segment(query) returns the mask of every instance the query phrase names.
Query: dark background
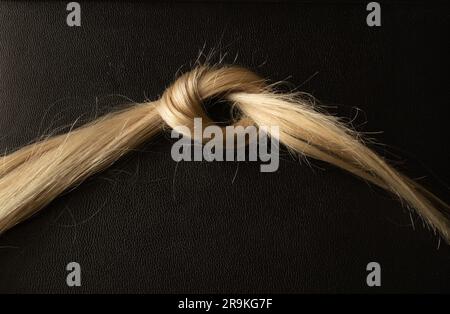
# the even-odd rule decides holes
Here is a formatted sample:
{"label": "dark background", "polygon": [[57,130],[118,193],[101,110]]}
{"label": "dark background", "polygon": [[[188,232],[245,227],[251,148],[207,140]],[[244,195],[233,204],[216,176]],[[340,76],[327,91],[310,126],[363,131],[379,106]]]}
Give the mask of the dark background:
{"label": "dark background", "polygon": [[[39,214],[0,237],[0,292],[156,292],[160,293],[405,292],[450,292],[450,247],[426,228],[415,214],[410,215],[392,196],[335,168],[312,160],[312,168],[284,153],[277,173],[260,173],[258,162],[182,162],[177,165],[170,157],[171,140],[166,135],[151,141],[110,168],[55,201]],[[215,50],[215,62],[226,52],[225,60],[249,67],[274,81],[287,79],[292,84],[285,88],[297,88],[315,95],[331,112],[349,119],[360,132],[384,132],[369,135],[384,144],[373,147],[409,175],[416,178],[448,202],[449,165],[448,134],[449,7],[441,3],[382,2],[382,27],[375,28],[366,26],[366,2],[334,2],[158,3],[81,3],[82,27],[66,26],[66,1],[42,3],[0,1],[0,150],[10,151],[76,120],[87,121],[126,102],[157,98],[180,71],[188,70],[202,48],[205,53]],[[372,261],[380,262],[382,270],[382,287],[370,288],[366,285],[366,264]],[[66,264],[72,261],[81,263],[82,287],[66,287]]]}

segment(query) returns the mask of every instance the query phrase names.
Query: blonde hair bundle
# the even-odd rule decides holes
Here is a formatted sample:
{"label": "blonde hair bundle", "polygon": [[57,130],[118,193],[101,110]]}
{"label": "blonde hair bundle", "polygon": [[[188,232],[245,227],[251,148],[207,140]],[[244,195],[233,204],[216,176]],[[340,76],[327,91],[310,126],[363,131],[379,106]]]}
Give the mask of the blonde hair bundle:
{"label": "blonde hair bundle", "polygon": [[201,65],[180,76],[164,93],[161,98],[155,101],[134,105],[129,108],[106,115],[88,124],[64,134],[42,140],[0,158],[0,234],[41,210],[63,192],[74,187],[90,176],[107,168],[125,154],[162,131],[165,126],[171,127],[186,126],[193,132],[195,118],[202,118],[204,127],[217,124],[207,114],[203,105],[206,100],[213,98],[227,99],[233,106],[234,115],[232,124],[236,126],[279,126],[279,135],[269,134],[293,152],[332,164],[397,196],[403,203],[412,208],[449,243],[450,241],[450,221],[446,213],[450,207],[420,185],[400,173],[364,144],[359,134],[340,122],[338,118],[317,111],[311,103],[292,93],[279,93],[263,79],[251,71],[237,66],[209,66]]}

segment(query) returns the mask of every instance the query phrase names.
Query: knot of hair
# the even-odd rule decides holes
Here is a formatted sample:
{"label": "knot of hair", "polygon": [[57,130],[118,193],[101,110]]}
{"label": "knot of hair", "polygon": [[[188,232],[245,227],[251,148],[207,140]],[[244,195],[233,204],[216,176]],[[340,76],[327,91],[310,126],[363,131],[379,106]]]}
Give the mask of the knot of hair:
{"label": "knot of hair", "polygon": [[[194,133],[194,118],[201,118],[203,129],[208,126],[217,124],[217,122],[212,120],[208,115],[204,105],[207,100],[213,98],[219,98],[231,101],[240,114],[232,122],[232,126],[242,126],[244,127],[256,124],[251,117],[243,115],[240,106],[244,104],[237,101],[233,101],[233,96],[240,94],[263,93],[267,88],[264,80],[252,71],[238,66],[230,66],[216,67],[200,66],[182,75],[169,87],[165,91],[156,107],[159,114],[164,122],[173,129],[176,129],[180,126],[188,127],[190,131],[186,136]],[[218,126],[223,130],[224,126]]]}

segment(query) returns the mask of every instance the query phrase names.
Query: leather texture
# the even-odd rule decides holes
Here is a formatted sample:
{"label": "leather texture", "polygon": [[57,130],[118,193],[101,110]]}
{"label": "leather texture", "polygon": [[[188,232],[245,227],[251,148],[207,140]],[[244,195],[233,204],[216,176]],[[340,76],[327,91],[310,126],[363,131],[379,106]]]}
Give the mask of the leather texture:
{"label": "leather texture", "polygon": [[[53,293],[307,293],[450,292],[450,248],[424,226],[419,218],[405,209],[390,195],[335,168],[316,161],[296,161],[283,150],[279,170],[274,173],[260,173],[257,162],[174,162],[170,155],[172,140],[164,133],[128,155],[113,166],[60,197],[36,216],[0,236],[0,293]],[[82,27],[66,26],[66,2],[0,2],[0,147],[2,151],[11,151],[45,134],[60,132],[79,118],[78,125],[128,102],[157,98],[180,71],[188,70],[202,48],[206,54],[213,48],[217,51],[215,58],[249,67],[272,81],[289,80],[286,89],[295,88],[310,93],[328,106],[327,110],[352,122],[356,128],[385,145],[371,145],[411,177],[424,177],[420,181],[449,203],[448,98],[448,6],[414,3],[382,3],[382,26],[374,29],[366,25],[366,3],[202,3],[81,2]],[[371,288],[366,285],[366,265],[374,260],[382,266],[382,287]],[[82,268],[82,287],[66,286],[66,264],[77,261]]]}

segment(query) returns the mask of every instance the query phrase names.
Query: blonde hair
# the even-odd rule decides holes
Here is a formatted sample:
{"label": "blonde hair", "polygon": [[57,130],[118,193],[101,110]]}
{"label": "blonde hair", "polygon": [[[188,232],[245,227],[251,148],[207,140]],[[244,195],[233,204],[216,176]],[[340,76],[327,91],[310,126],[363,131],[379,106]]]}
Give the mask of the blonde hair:
{"label": "blonde hair", "polygon": [[166,126],[173,128],[181,125],[186,126],[193,132],[194,118],[202,118],[204,127],[215,124],[208,116],[202,104],[208,99],[220,97],[229,101],[237,113],[233,118],[233,125],[278,126],[280,132],[277,140],[295,153],[327,162],[345,170],[392,193],[408,206],[415,209],[422,218],[449,242],[450,223],[445,211],[450,207],[417,183],[398,172],[362,142],[361,136],[334,117],[320,112],[312,104],[293,93],[287,94],[277,92],[273,85],[269,85],[252,71],[236,66],[209,66],[201,65],[182,75],[165,91],[161,98],[155,101],[134,105],[129,108],[103,116],[95,121],[64,134],[42,140],[0,158],[0,232],[4,232],[42,209],[63,192],[79,184],[88,177],[108,167],[130,150],[156,135]]}

